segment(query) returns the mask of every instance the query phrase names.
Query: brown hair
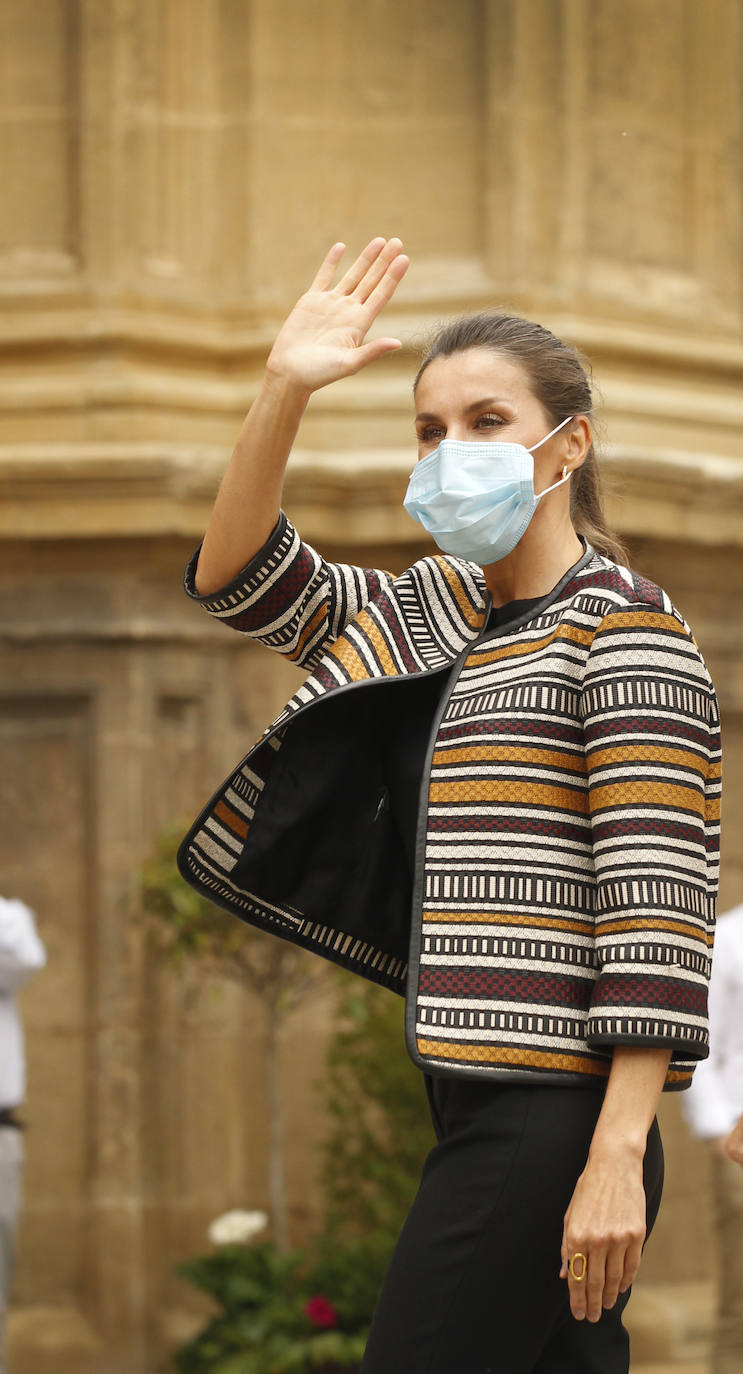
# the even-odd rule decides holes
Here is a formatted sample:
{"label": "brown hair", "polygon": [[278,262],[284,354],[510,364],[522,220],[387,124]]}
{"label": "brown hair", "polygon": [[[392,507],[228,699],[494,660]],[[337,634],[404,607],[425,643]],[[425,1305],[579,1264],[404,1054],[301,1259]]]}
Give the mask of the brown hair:
{"label": "brown hair", "polygon": [[[565,343],[540,324],[501,312],[484,311],[456,319],[439,330],[425,348],[413,387],[414,392],[422,374],[433,360],[473,348],[486,348],[503,354],[521,364],[529,379],[532,389],[554,426],[571,416],[584,415],[593,420],[593,402],[588,370],[577,350]],[[582,466],[575,471],[571,483],[571,517],[574,527],[597,551],[622,564],[627,561],[626,549],[608,524],[603,506],[602,484],[593,441]]]}

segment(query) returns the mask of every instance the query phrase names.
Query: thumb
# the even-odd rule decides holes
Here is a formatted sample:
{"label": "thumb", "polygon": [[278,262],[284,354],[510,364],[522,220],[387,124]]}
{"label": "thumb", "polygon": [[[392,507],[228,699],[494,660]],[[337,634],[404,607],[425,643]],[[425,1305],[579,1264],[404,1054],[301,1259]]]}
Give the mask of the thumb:
{"label": "thumb", "polygon": [[392,352],[402,349],[402,344],[400,340],[392,338],[383,338],[373,340],[360,346],[355,350],[354,359],[354,365],[351,371],[352,374],[357,372],[369,364]]}

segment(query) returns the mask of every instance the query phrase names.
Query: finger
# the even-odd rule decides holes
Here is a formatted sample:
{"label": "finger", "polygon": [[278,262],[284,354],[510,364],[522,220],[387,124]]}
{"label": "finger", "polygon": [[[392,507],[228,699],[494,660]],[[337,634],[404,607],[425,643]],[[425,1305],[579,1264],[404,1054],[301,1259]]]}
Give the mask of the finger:
{"label": "finger", "polygon": [[374,289],[378,285],[392,261],[399,255],[402,248],[402,241],[398,238],[394,238],[387,241],[383,249],[370,265],[353,293],[356,298],[362,303],[368,299]]}
{"label": "finger", "polygon": [[315,290],[325,290],[331,285],[337,266],[345,251],[345,244],[337,241],[331,248],[327,254],[312,283],[310,289]]}
{"label": "finger", "polygon": [[[569,1239],[567,1243],[566,1268],[571,1312],[574,1318],[581,1320],[585,1319],[587,1307],[586,1288],[590,1259],[583,1265],[584,1277],[576,1278],[571,1274],[569,1265],[567,1261],[572,1257],[588,1254],[586,1246],[575,1243]],[[580,1272],[582,1262],[578,1259],[573,1266]]]}
{"label": "finger", "polygon": [[352,369],[347,375],[353,375],[364,367],[389,353],[400,349],[402,345],[401,340],[390,338],[383,338],[371,341],[357,348],[354,352],[354,365]]}
{"label": "finger", "polygon": [[592,1249],[590,1253],[587,1277],[583,1286],[584,1290],[585,1314],[590,1323],[596,1322],[600,1320],[603,1308],[603,1295],[605,1286],[606,1252]]}
{"label": "finger", "polygon": [[639,1269],[642,1256],[643,1237],[638,1238],[631,1242],[626,1251],[624,1261],[624,1269],[619,1291],[624,1294],[633,1283]]}
{"label": "finger", "polygon": [[[594,1287],[600,1282],[603,1291],[604,1258],[601,1252],[595,1253],[589,1250],[587,1243],[577,1244],[568,1241],[568,1256],[573,1258],[573,1266],[582,1277],[574,1277],[568,1264],[567,1270],[570,1306],[573,1317],[577,1320],[582,1320],[588,1317],[590,1312],[595,1309],[595,1291],[593,1309],[589,1295],[589,1284],[593,1283]],[[581,1265],[581,1260],[574,1257],[583,1255],[587,1256],[586,1264]]]}
{"label": "finger", "polygon": [[611,1309],[616,1304],[624,1274],[625,1249],[622,1244],[611,1249],[606,1258],[604,1289],[602,1303],[603,1309]]}
{"label": "finger", "polygon": [[371,322],[391,298],[410,265],[410,260],[406,255],[400,254],[390,263],[381,280],[365,303]]}
{"label": "finger", "polygon": [[387,241],[382,237],[377,237],[370,242],[352,265],[346,272],[338,284],[337,290],[344,294],[351,294],[359,284],[372,264],[383,250]]}

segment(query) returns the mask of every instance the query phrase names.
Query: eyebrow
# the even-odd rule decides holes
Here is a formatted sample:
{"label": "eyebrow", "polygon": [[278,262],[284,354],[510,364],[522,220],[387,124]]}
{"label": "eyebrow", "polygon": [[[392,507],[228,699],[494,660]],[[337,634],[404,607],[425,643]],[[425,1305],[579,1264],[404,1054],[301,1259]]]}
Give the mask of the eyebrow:
{"label": "eyebrow", "polygon": [[[513,402],[506,398],[488,397],[474,402],[465,407],[465,414],[471,413],[480,409],[485,408],[503,403],[513,406]],[[422,412],[416,415],[416,422],[425,421],[433,421],[441,418],[434,413],[426,412]]]}

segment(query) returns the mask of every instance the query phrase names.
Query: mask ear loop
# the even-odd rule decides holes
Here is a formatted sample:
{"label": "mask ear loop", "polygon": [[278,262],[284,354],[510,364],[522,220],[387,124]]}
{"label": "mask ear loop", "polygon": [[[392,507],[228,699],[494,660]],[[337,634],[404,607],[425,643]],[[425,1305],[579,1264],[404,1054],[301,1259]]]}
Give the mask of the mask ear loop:
{"label": "mask ear loop", "polygon": [[539,493],[535,493],[535,500],[539,500],[546,494],[562,485],[569,479],[572,474],[567,469],[567,463],[563,468],[563,474],[561,478],[550,486]]}
{"label": "mask ear loop", "polygon": [[[568,470],[568,465],[564,464],[562,471],[562,478],[534,496],[537,501],[542,497],[566,482],[569,478],[571,474]],[[540,441],[527,451],[532,453],[541,446],[575,417],[570,416],[559,424]]]}
{"label": "mask ear loop", "polygon": [[572,415],[561,422],[540,441],[529,449],[527,451],[531,453],[535,451],[545,443],[574,418]]}

